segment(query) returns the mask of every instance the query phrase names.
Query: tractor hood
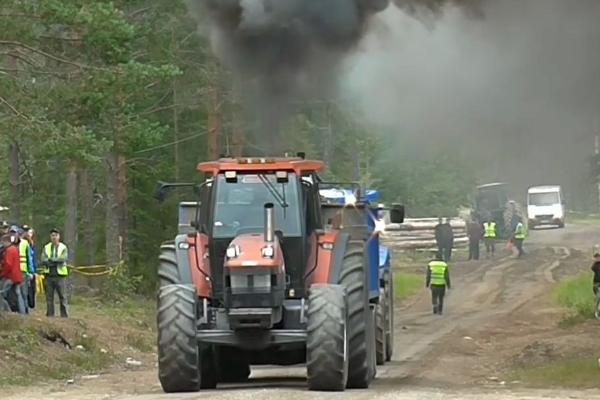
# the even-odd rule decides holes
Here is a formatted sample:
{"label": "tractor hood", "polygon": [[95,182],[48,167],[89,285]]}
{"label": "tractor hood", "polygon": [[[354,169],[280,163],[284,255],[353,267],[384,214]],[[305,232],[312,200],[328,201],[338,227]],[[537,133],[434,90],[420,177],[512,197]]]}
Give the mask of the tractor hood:
{"label": "tractor hood", "polygon": [[243,234],[235,238],[228,247],[225,259],[225,267],[232,269],[239,268],[250,267],[283,268],[284,262],[283,254],[279,239],[275,236],[271,242],[265,240],[264,234],[259,233],[252,233],[248,234]]}

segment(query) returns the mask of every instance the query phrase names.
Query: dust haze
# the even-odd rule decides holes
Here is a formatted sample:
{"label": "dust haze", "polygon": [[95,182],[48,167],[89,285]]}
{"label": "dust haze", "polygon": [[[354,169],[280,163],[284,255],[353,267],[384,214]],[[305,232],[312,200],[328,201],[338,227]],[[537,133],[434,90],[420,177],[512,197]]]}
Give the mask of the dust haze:
{"label": "dust haze", "polygon": [[483,161],[488,167],[480,172],[481,181],[508,181],[521,190],[528,185],[559,182],[567,187],[569,198],[580,201],[590,172],[586,158],[593,153],[594,134],[600,133],[600,0],[489,0],[481,3],[476,13],[469,14],[448,5],[437,11],[434,23],[423,23],[396,8],[389,8],[379,16],[357,51],[346,63],[346,73],[341,85],[343,94],[359,104],[366,120],[380,129],[400,138],[399,143],[407,139],[422,144],[423,151],[456,143],[477,163]]}

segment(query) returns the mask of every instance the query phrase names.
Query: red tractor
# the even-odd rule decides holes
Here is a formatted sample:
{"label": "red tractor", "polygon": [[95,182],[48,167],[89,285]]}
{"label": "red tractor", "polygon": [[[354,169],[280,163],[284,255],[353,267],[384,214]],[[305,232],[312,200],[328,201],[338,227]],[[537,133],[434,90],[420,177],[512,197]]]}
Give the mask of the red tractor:
{"label": "red tractor", "polygon": [[[301,156],[290,158],[227,158],[199,164],[198,169],[207,176],[202,184],[160,184],[157,196],[160,200],[174,186],[192,186],[199,197],[197,202],[182,203],[180,210],[180,230],[174,241],[162,244],[159,267],[158,324],[159,379],[165,392],[196,391],[203,388],[215,388],[218,382],[242,382],[250,376],[250,365],[285,365],[306,364],[308,388],[312,390],[342,391],[346,388],[367,388],[375,375],[375,315],[369,301],[366,250],[368,227],[358,218],[345,228],[343,212],[328,215],[321,209],[318,172],[324,169],[324,162],[307,160]],[[398,221],[403,218],[403,208],[392,209],[392,219]]]}

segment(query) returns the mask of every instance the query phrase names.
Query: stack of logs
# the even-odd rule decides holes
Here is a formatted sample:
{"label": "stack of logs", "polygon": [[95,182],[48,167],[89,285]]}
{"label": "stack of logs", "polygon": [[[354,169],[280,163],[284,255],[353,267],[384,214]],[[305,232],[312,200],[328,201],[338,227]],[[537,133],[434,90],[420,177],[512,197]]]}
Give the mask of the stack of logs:
{"label": "stack of logs", "polygon": [[[381,235],[383,243],[389,246],[394,250],[434,251],[438,248],[435,240],[434,229],[438,222],[438,218],[406,218],[403,224],[386,223],[385,230]],[[464,248],[468,246],[468,240],[466,232],[466,224],[463,219],[453,218],[449,222],[453,229],[454,235],[454,248]]]}

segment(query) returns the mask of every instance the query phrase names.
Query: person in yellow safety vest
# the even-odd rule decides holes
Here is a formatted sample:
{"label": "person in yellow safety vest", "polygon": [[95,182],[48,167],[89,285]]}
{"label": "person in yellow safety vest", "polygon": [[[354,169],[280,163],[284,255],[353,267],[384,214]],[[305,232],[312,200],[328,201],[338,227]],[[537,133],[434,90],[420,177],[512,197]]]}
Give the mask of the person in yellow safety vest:
{"label": "person in yellow safety vest", "polygon": [[21,285],[21,292],[25,306],[25,311],[27,315],[29,312],[29,301],[28,296],[30,288],[29,287],[35,273],[34,265],[30,245],[28,238],[29,234],[29,227],[25,225],[19,229],[19,241],[18,245],[20,260],[20,268],[23,275],[23,282]]}
{"label": "person in yellow safety vest", "polygon": [[521,220],[519,219],[515,227],[514,235],[514,241],[516,248],[517,246],[518,253],[518,257],[520,257],[524,255],[523,244],[526,234],[525,227]]}
{"label": "person in yellow safety vest", "polygon": [[490,219],[483,224],[484,228],[484,240],[486,248],[486,258],[489,258],[490,254],[493,257],[495,250],[495,242],[497,234],[496,229],[496,222]]}
{"label": "person in yellow safety vest", "polygon": [[426,287],[430,287],[432,295],[433,314],[441,315],[443,312],[444,298],[446,294],[446,288],[451,290],[451,285],[448,264],[443,260],[443,256],[438,252],[433,260],[428,265],[426,279]]}
{"label": "person in yellow safety vest", "polygon": [[67,290],[67,278],[69,274],[68,268],[66,264],[68,259],[68,250],[66,245],[60,241],[60,231],[56,228],[51,230],[51,240],[44,248],[42,252],[42,273],[44,276],[44,287],[47,305],[47,317],[55,317],[54,304],[54,292],[57,291],[60,302],[60,315],[64,318],[68,318]]}

